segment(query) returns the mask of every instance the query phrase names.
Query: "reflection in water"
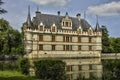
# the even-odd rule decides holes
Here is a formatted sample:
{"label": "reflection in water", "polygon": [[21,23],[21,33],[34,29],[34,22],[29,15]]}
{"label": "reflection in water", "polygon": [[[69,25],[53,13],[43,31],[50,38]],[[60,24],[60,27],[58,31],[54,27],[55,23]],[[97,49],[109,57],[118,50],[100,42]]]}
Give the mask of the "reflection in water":
{"label": "reflection in water", "polygon": [[94,77],[101,80],[102,76],[102,68],[101,59],[99,58],[90,58],[88,59],[66,59],[62,60],[65,61],[67,65],[66,68],[67,74],[67,78],[68,76],[69,80],[72,80],[80,78],[86,78],[87,79],[91,77]]}

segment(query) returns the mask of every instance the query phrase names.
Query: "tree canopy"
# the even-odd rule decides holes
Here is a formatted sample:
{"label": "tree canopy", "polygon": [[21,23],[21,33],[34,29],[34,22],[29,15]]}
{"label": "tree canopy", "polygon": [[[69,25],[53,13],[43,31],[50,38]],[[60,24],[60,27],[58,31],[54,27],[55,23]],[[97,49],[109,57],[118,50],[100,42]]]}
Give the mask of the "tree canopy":
{"label": "tree canopy", "polygon": [[[0,7],[0,14],[1,14],[8,12],[4,9]],[[0,6],[3,4],[5,3],[1,0],[0,1]]]}
{"label": "tree canopy", "polygon": [[14,30],[9,24],[9,22],[3,19],[0,19],[0,54],[6,54],[7,55],[12,54],[16,55],[14,54],[23,54],[23,50],[24,50],[23,46],[23,42],[21,37],[21,33],[17,30]]}
{"label": "tree canopy", "polygon": [[106,26],[102,26],[102,53],[120,53],[120,38],[118,37],[119,38],[109,37],[108,31]]}

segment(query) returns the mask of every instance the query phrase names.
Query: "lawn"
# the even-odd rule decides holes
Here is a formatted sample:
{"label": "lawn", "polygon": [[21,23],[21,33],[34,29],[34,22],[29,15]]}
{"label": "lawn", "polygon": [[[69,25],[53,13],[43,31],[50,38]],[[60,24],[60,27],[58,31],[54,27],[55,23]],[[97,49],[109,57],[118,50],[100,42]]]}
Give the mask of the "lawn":
{"label": "lawn", "polygon": [[36,78],[31,76],[27,76],[20,73],[21,72],[13,71],[0,71],[0,80],[39,80]]}

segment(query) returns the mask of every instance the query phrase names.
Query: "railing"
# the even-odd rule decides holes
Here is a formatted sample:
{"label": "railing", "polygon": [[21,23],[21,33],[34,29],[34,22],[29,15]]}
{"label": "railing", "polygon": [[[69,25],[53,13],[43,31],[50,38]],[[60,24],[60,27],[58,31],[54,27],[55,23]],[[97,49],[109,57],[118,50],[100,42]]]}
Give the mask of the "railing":
{"label": "railing", "polygon": [[101,55],[102,59],[120,59],[120,53],[104,53]]}

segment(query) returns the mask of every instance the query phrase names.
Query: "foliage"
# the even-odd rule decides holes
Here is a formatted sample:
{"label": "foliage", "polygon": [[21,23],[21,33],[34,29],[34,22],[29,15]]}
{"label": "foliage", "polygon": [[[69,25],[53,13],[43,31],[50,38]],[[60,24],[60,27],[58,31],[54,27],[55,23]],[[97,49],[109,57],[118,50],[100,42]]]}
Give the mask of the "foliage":
{"label": "foliage", "polygon": [[29,73],[30,64],[28,59],[26,58],[21,58],[20,61],[20,69],[22,73],[23,74],[28,75]]}
{"label": "foliage", "polygon": [[65,71],[65,63],[60,60],[54,60],[48,59],[50,60],[42,60],[36,61],[34,62],[35,66],[35,73],[38,78],[45,80],[66,80]]}
{"label": "foliage", "polygon": [[22,37],[21,33],[17,30],[14,30],[11,26],[10,28],[9,22],[3,19],[0,19],[0,56],[1,54],[8,55],[16,55],[20,54],[18,55],[22,54],[23,56],[24,50],[23,44]]}
{"label": "foliage", "polygon": [[106,27],[107,26],[102,26],[102,53],[120,53],[120,38],[109,37],[108,31]]}
{"label": "foliage", "polygon": [[19,71],[19,69],[18,62],[16,61],[0,61],[0,70],[4,71],[7,70],[12,70],[13,71],[14,70]]}
{"label": "foliage", "polygon": [[0,71],[0,80],[39,80],[35,77],[33,77],[24,75],[17,71]]}
{"label": "foliage", "polygon": [[[6,13],[7,12],[4,8],[3,10],[0,6],[0,14]],[[4,2],[1,1],[3,0],[0,0],[0,4],[1,6]]]}
{"label": "foliage", "polygon": [[120,80],[120,61],[118,60],[103,60],[102,64],[103,62],[103,72],[104,70],[103,76],[103,80]]}
{"label": "foliage", "polygon": [[102,26],[102,51],[103,53],[107,53],[109,50],[110,43],[109,40],[109,36],[107,28],[104,26]]}

